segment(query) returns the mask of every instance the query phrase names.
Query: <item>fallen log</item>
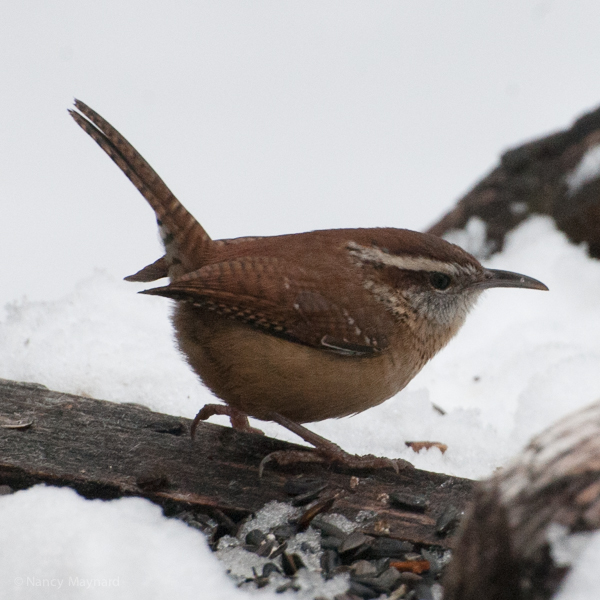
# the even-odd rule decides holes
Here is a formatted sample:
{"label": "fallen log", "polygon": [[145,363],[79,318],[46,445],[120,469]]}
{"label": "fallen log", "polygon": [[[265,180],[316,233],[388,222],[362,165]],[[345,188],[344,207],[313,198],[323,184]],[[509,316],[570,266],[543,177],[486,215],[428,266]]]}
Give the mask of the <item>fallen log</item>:
{"label": "fallen log", "polygon": [[427,231],[440,237],[465,229],[473,217],[486,227],[475,227],[476,244],[468,249],[481,260],[503,249],[506,235],[531,215],[549,215],[559,230],[564,232],[573,243],[586,242],[589,256],[600,259],[600,171],[598,158],[600,145],[600,107],[578,118],[571,128],[529,142],[504,153],[498,165],[480,181],[442,218]]}
{"label": "fallen log", "polygon": [[154,412],[144,406],[115,403],[52,391],[41,385],[0,380],[0,483],[18,491],[39,483],[71,487],[86,498],[110,499],[132,495],[144,497],[162,506],[167,516],[188,513],[209,515],[231,527],[273,500],[289,502],[294,488],[309,480],[322,487],[313,500],[331,501],[333,511],[353,521],[360,512],[363,517],[362,533],[405,541],[421,546],[451,547],[453,529],[471,494],[472,481],[414,469],[352,472],[317,464],[306,464],[266,469],[262,479],[258,475],[259,464],[265,456],[274,451],[300,447],[293,444],[209,423],[200,423],[194,442],[189,438],[191,420]]}
{"label": "fallen log", "polygon": [[[531,440],[526,449],[505,468],[475,488],[473,502],[464,521],[451,562],[446,573],[444,598],[450,600],[548,600],[558,593],[571,569],[577,566],[592,533],[600,530],[600,402],[596,402],[565,417]],[[599,597],[599,590],[589,589],[589,598]]]}

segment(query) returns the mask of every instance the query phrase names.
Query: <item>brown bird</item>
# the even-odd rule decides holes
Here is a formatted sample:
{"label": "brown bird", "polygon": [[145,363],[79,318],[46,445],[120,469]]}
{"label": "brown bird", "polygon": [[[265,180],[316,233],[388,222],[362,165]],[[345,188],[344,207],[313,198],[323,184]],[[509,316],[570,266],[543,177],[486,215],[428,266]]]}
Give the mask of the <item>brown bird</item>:
{"label": "brown bird", "polygon": [[169,276],[170,284],[141,293],[164,296],[177,301],[172,319],[180,349],[205,385],[226,404],[207,404],[194,419],[192,434],[198,422],[216,414],[229,416],[234,428],[252,431],[247,417],[276,421],[316,447],[316,453],[278,453],[271,457],[281,463],[302,460],[326,460],[354,467],[407,466],[405,461],[350,455],[331,442],[306,429],[300,424],[354,414],[379,404],[399,392],[456,333],[483,290],[493,287],[512,287],[548,290],[544,284],[525,275],[484,268],[475,258],[462,249],[435,236],[402,229],[386,228],[326,230],[279,236],[214,240],[182,205],[156,173],[123,136],[83,102],[76,100],[71,115],[114,161],[154,209],[166,254],[126,280],[148,282]]}

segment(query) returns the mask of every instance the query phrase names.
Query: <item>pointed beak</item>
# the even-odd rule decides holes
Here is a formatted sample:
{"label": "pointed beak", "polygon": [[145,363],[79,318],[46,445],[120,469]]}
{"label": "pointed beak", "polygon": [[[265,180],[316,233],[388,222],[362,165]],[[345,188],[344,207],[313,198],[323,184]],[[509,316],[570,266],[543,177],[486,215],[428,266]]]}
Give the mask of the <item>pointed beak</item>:
{"label": "pointed beak", "polygon": [[523,288],[541,290],[547,291],[549,289],[546,285],[539,281],[530,277],[520,274],[508,271],[489,269],[485,269],[484,280],[476,283],[471,287],[482,289],[500,287]]}

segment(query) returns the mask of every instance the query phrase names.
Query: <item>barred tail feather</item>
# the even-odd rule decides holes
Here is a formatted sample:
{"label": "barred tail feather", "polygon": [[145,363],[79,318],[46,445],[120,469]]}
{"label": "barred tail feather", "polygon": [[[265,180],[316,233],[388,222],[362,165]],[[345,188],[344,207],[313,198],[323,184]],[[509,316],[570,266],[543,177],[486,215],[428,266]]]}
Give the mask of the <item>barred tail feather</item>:
{"label": "barred tail feather", "polygon": [[154,276],[164,272],[165,266],[170,276],[178,275],[201,268],[204,263],[204,257],[211,243],[211,239],[203,228],[178,200],[154,170],[125,138],[95,111],[79,100],[75,100],[76,110],[68,111],[81,128],[88,133],[119,167],[141,193],[155,211],[166,252],[166,256],[127,279],[142,281],[141,277],[152,277],[156,279],[166,275]]}

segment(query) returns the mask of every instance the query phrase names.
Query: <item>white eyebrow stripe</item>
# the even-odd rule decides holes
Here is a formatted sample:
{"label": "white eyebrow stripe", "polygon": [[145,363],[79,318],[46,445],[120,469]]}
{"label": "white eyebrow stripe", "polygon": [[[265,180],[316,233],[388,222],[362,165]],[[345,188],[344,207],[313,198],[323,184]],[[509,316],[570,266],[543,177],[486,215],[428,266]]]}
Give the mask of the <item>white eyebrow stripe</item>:
{"label": "white eyebrow stripe", "polygon": [[375,247],[368,247],[362,246],[354,242],[350,242],[347,246],[351,255],[364,262],[369,262],[383,264],[404,270],[415,271],[438,272],[453,276],[466,271],[471,272],[475,269],[472,265],[460,266],[455,263],[445,262],[418,256],[400,256],[389,254]]}

